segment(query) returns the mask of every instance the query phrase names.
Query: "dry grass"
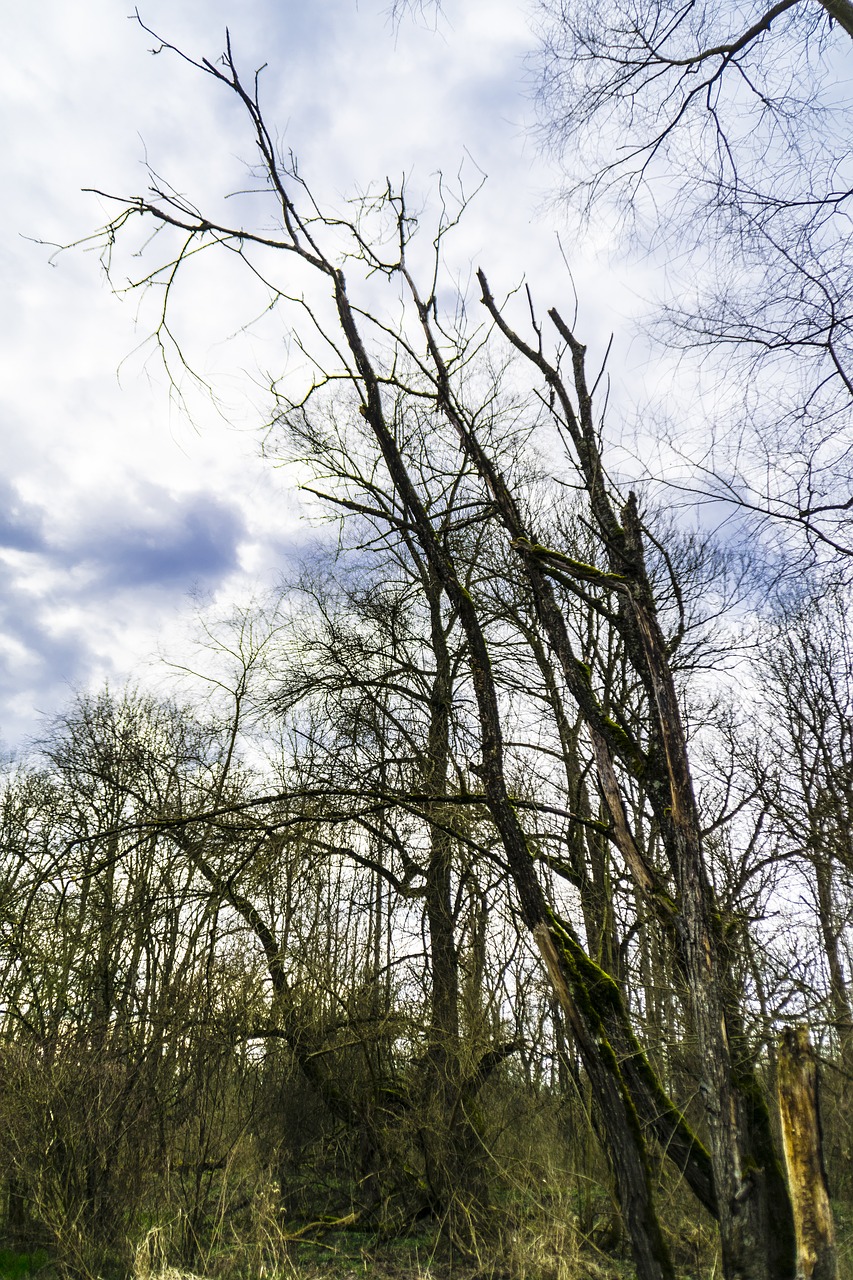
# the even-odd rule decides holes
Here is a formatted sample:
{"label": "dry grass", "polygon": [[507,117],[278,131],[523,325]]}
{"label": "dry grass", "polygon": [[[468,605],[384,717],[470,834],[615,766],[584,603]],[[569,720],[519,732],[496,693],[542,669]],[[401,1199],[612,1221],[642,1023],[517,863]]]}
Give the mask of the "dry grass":
{"label": "dry grass", "polygon": [[183,1271],[169,1263],[169,1232],[161,1227],[155,1227],[150,1229],[134,1250],[132,1280],[202,1280],[191,1272]]}

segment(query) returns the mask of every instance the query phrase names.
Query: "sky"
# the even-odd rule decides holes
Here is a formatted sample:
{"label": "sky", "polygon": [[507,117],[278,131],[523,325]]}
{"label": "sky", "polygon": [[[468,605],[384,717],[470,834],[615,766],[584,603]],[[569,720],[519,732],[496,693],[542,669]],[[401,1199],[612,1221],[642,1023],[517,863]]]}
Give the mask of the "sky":
{"label": "sky", "polygon": [[[116,0],[43,0],[10,13],[0,84],[4,186],[0,247],[3,287],[0,398],[0,741],[12,752],[39,734],[78,690],[158,680],[158,654],[177,659],[197,598],[224,604],[271,585],[315,535],[289,478],[259,456],[260,434],[268,404],[259,374],[287,364],[287,336],[272,331],[229,339],[253,305],[239,276],[197,268],[192,287],[176,304],[193,363],[213,389],[215,399],[185,382],[185,399],[176,396],[150,342],[154,312],[143,299],[111,290],[93,244],[85,241],[114,211],[86,188],[132,195],[146,186],[145,162],[202,206],[239,187],[253,144],[233,103],[208,79],[167,51],[152,55],[155,42]],[[194,57],[217,58],[229,27],[238,63],[248,72],[265,63],[261,89],[267,115],[314,185],[332,204],[378,180],[403,174],[427,203],[438,172],[488,175],[457,239],[461,277],[483,264],[502,289],[527,276],[548,305],[572,296],[557,240],[561,218],[550,199],[556,177],[535,146],[528,54],[534,43],[523,7],[510,0],[467,0],[439,22],[389,22],[387,0],[241,0],[141,0],[139,13],[147,26]],[[593,245],[571,268],[584,305],[585,332],[603,340],[631,308],[631,291],[607,278]],[[50,246],[85,242],[57,255]]]}

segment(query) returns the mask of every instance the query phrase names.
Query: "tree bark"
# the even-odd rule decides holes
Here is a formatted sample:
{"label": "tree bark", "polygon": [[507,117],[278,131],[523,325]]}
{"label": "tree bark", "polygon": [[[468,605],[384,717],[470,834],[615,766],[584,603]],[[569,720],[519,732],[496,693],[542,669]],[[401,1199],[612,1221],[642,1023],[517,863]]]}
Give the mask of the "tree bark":
{"label": "tree bark", "polygon": [[819,0],[822,6],[833,20],[838,23],[849,36],[853,39],[853,4],[848,0]]}
{"label": "tree bark", "polygon": [[819,1112],[817,1063],[810,1045],[807,1026],[788,1028],[781,1037],[778,1060],[778,1088],[784,1150],[795,1220],[797,1257],[797,1280],[837,1280],[838,1272],[833,1220],[824,1166]]}

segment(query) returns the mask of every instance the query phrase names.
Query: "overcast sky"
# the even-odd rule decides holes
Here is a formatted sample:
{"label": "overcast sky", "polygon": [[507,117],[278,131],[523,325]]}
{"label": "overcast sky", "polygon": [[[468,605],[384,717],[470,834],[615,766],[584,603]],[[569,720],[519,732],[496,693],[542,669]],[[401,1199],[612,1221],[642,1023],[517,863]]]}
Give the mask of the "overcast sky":
{"label": "overcast sky", "polygon": [[[235,106],[209,81],[171,55],[151,56],[152,41],[117,0],[43,0],[10,13],[0,81],[4,154],[2,392],[3,463],[0,473],[0,738],[13,749],[67,702],[73,690],[157,675],[148,660],[161,648],[174,653],[194,590],[224,601],[271,582],[311,535],[285,478],[258,455],[264,408],[257,370],[274,367],[284,351],[225,341],[240,313],[237,276],[196,280],[191,321],[193,356],[219,396],[220,411],[201,395],[189,395],[189,415],[177,404],[149,344],[151,311],[109,291],[94,251],[75,250],[56,256],[33,240],[66,243],[86,236],[107,218],[110,207],[82,187],[132,194],[145,187],[145,158],[165,179],[200,202],[232,191],[253,148]],[[406,20],[395,33],[384,0],[240,0],[141,0],[140,13],[146,24],[196,57],[217,57],[229,25],[238,61],[247,71],[267,62],[262,88],[267,114],[314,183],[332,201],[387,175],[408,174],[415,191],[429,191],[435,172],[483,169],[489,181],[466,218],[459,270],[484,265],[506,286],[525,274],[551,292],[547,304],[570,294],[554,236],[561,223],[546,201],[555,179],[532,142],[527,54],[533,45],[523,6],[512,0],[464,0],[436,30]],[[586,332],[606,336],[630,305],[589,252],[571,264],[585,305]]]}

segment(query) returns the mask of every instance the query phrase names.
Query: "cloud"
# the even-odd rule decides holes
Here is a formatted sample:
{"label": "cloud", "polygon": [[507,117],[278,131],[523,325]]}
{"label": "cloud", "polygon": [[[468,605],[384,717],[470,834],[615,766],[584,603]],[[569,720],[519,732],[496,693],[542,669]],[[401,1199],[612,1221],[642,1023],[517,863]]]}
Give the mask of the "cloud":
{"label": "cloud", "polygon": [[90,596],[119,591],[186,591],[196,583],[213,590],[222,579],[239,567],[239,545],[248,536],[243,514],[235,504],[217,494],[204,491],[176,494],[148,482],[126,479],[113,485],[108,495],[76,494],[67,506],[23,499],[14,486],[0,480],[0,550],[6,552],[7,571],[26,581],[33,596],[61,598],[73,589]]}
{"label": "cloud", "polygon": [[16,487],[0,477],[0,549],[23,551],[40,551],[44,544],[43,532],[44,510],[22,498]]}
{"label": "cloud", "polygon": [[126,481],[107,494],[63,505],[24,500],[11,484],[0,482],[0,704],[4,710],[0,732],[12,744],[35,730],[34,709],[50,712],[67,700],[70,690],[107,679],[122,680],[138,663],[140,653],[152,652],[162,628],[183,609],[189,589],[199,587],[213,593],[240,568],[240,546],[247,536],[244,517],[234,502],[204,491],[177,494],[149,483]]}
{"label": "cloud", "polygon": [[67,699],[72,688],[86,683],[92,674],[94,658],[90,629],[78,627],[58,627],[52,622],[50,611],[33,591],[31,583],[17,568],[0,559],[0,707],[0,738],[14,746],[36,731],[41,714],[51,714]]}
{"label": "cloud", "polygon": [[[253,186],[244,167],[254,156],[252,137],[235,102],[177,57],[149,55],[156,43],[109,0],[91,0],[84,26],[62,0],[45,0],[40,6],[15,6],[8,37],[16,53],[0,86],[0,105],[13,124],[1,139],[6,186],[15,195],[0,208],[0,266],[7,303],[0,318],[0,422],[4,463],[0,495],[0,729],[12,743],[33,729],[33,706],[49,713],[68,698],[69,688],[137,675],[146,656],[169,640],[192,587],[223,598],[274,580],[314,534],[298,528],[299,500],[284,489],[286,477],[258,458],[250,429],[265,420],[267,375],[301,377],[299,352],[289,348],[277,312],[265,323],[243,330],[269,303],[265,289],[252,289],[240,263],[200,255],[169,299],[182,351],[214,389],[217,407],[175,368],[193,422],[190,427],[147,339],[159,318],[160,293],[116,299],[105,285],[92,243],[54,260],[40,240],[67,243],[85,237],[117,211],[81,188],[133,193],[149,183],[144,159],[188,197],[228,218],[270,219],[268,206],[254,196],[224,197]],[[414,169],[412,199],[429,202],[437,169],[454,174],[466,149],[496,178],[456,241],[463,272],[504,221],[503,243],[514,274],[522,240],[528,267],[533,250],[523,197],[529,167],[518,134],[520,57],[527,45],[526,26],[514,0],[475,0],[432,33],[409,20],[393,31],[386,1],[325,0],[322,5],[245,0],[237,21],[228,0],[144,0],[145,22],[194,56],[217,57],[230,19],[236,55],[246,74],[267,61],[260,90],[277,146],[293,146],[320,197],[343,209],[347,192]],[[145,271],[149,261],[118,253],[112,262],[116,288]],[[303,285],[288,260],[280,282],[297,293]]]}
{"label": "cloud", "polygon": [[197,583],[212,589],[224,577],[238,567],[238,546],[246,531],[243,518],[238,508],[215,494],[203,493],[175,495],[148,485],[136,485],[125,498],[121,508],[109,507],[79,526],[58,553],[58,558],[70,569],[83,569],[90,576],[91,590],[185,590]]}

